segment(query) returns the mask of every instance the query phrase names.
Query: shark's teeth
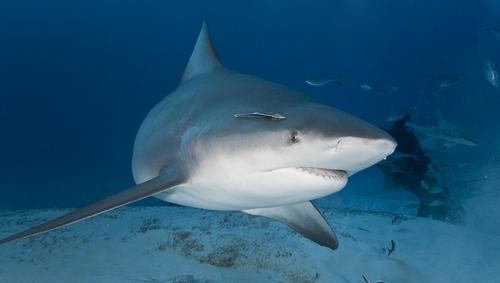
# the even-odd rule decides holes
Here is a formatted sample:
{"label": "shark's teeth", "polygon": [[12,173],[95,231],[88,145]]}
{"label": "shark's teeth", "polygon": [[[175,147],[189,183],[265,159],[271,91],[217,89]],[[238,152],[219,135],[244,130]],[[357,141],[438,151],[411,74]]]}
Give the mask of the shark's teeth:
{"label": "shark's teeth", "polygon": [[322,168],[306,167],[296,167],[296,169],[300,170],[307,173],[322,177],[326,179],[335,180],[341,181],[346,179],[347,177],[347,172],[343,171],[344,170],[326,169]]}

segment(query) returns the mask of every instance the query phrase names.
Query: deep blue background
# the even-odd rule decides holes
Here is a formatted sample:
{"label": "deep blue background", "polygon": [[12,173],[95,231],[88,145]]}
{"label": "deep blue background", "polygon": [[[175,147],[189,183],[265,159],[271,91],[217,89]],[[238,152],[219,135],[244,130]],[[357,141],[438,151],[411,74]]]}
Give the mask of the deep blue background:
{"label": "deep blue background", "polygon": [[[175,88],[190,54],[202,21],[206,20],[221,59],[227,67],[283,83],[382,126],[387,115],[411,109],[420,122],[430,122],[436,109],[441,109],[449,118],[462,124],[474,138],[485,145],[470,158],[483,159],[498,143],[491,144],[498,131],[500,93],[486,82],[482,68],[486,58],[500,59],[500,40],[484,27],[500,26],[498,6],[493,6],[494,1],[466,1],[448,0],[434,1],[370,0],[316,1],[74,1],[0,1],[0,208],[59,207],[79,206],[120,190],[132,184],[130,165],[135,134],[142,120],[153,105]],[[428,81],[435,75],[449,75],[461,77],[463,84],[434,98]],[[333,75],[343,72],[346,85],[314,88],[304,84],[304,77],[317,74]],[[374,86],[398,85],[402,90],[397,94],[389,95],[362,92],[358,86],[364,82]]]}

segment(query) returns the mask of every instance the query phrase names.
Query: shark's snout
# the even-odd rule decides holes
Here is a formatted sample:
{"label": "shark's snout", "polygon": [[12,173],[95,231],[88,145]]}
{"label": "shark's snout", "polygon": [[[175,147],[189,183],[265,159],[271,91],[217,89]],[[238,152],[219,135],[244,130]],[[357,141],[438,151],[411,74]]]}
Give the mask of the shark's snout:
{"label": "shark's snout", "polygon": [[377,161],[384,159],[388,156],[393,153],[397,145],[397,144],[391,137],[389,138],[380,139],[374,140],[368,141],[368,142],[373,149],[372,149],[376,157],[374,158],[380,159]]}
{"label": "shark's snout", "polygon": [[386,149],[388,153],[387,155],[388,155],[392,154],[395,150],[397,146],[397,142],[390,136],[388,134],[389,138],[385,139],[382,140],[382,146]]}
{"label": "shark's snout", "polygon": [[348,172],[349,176],[368,167],[369,167],[384,159],[394,151],[397,145],[397,143],[388,134],[384,134],[378,138],[354,137],[350,136],[339,138],[335,144],[330,150],[330,154],[332,155],[335,164],[333,164],[334,168]]}
{"label": "shark's snout", "polygon": [[397,146],[397,142],[394,140],[392,136],[385,131],[379,129],[379,134],[380,136],[374,141],[378,147],[383,157],[384,158],[385,158],[394,152]]}

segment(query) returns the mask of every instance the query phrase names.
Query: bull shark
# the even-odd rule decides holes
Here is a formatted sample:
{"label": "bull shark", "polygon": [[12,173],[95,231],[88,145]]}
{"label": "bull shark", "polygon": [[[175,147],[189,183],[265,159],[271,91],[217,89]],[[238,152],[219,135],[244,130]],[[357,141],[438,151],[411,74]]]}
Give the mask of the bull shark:
{"label": "bull shark", "polygon": [[412,130],[418,135],[423,138],[422,143],[423,147],[431,152],[438,152],[442,150],[447,150],[452,147],[458,145],[473,147],[479,147],[478,143],[463,135],[462,134],[463,130],[456,125],[446,120],[443,114],[438,110],[436,114],[437,125],[419,125],[407,122],[406,126]]}
{"label": "bull shark", "polygon": [[380,161],[394,151],[396,143],[387,133],[362,120],[329,106],[317,103],[313,99],[275,83],[227,69],[221,63],[214,49],[205,22],[201,30],[179,85],[150,111],[140,126],[135,141],[132,162],[132,174],[137,185],[106,198],[35,227],[0,240],[1,244],[46,232],[83,220],[151,196],[180,205],[213,210],[230,211],[238,210],[249,214],[267,217],[284,223],[305,237],[321,245],[334,250],[338,247],[338,239],[329,224],[311,201],[334,193],[344,188],[350,176]]}
{"label": "bull shark", "polygon": [[444,141],[447,147],[450,147],[456,145],[462,145],[471,147],[475,147],[479,146],[478,143],[464,136],[459,136],[452,134],[447,133],[442,131],[442,129],[434,126],[422,126],[411,123],[407,123],[408,127],[418,133],[426,136],[430,138],[436,139]]}

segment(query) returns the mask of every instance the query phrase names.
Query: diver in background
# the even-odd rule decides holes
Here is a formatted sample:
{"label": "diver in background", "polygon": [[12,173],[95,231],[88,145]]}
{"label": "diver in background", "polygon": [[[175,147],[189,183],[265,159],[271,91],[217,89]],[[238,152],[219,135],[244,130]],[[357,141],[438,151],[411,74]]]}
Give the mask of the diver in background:
{"label": "diver in background", "polygon": [[431,160],[424,152],[416,136],[408,129],[407,124],[410,120],[411,116],[407,113],[400,119],[396,120],[388,131],[398,144],[394,154],[388,157],[388,159],[380,163],[379,166],[389,182],[398,187],[403,187],[415,195],[420,201],[420,205],[418,211],[418,216],[426,217],[430,217],[446,221],[447,213],[446,201],[448,197],[447,189],[440,185],[438,173],[431,164]]}

